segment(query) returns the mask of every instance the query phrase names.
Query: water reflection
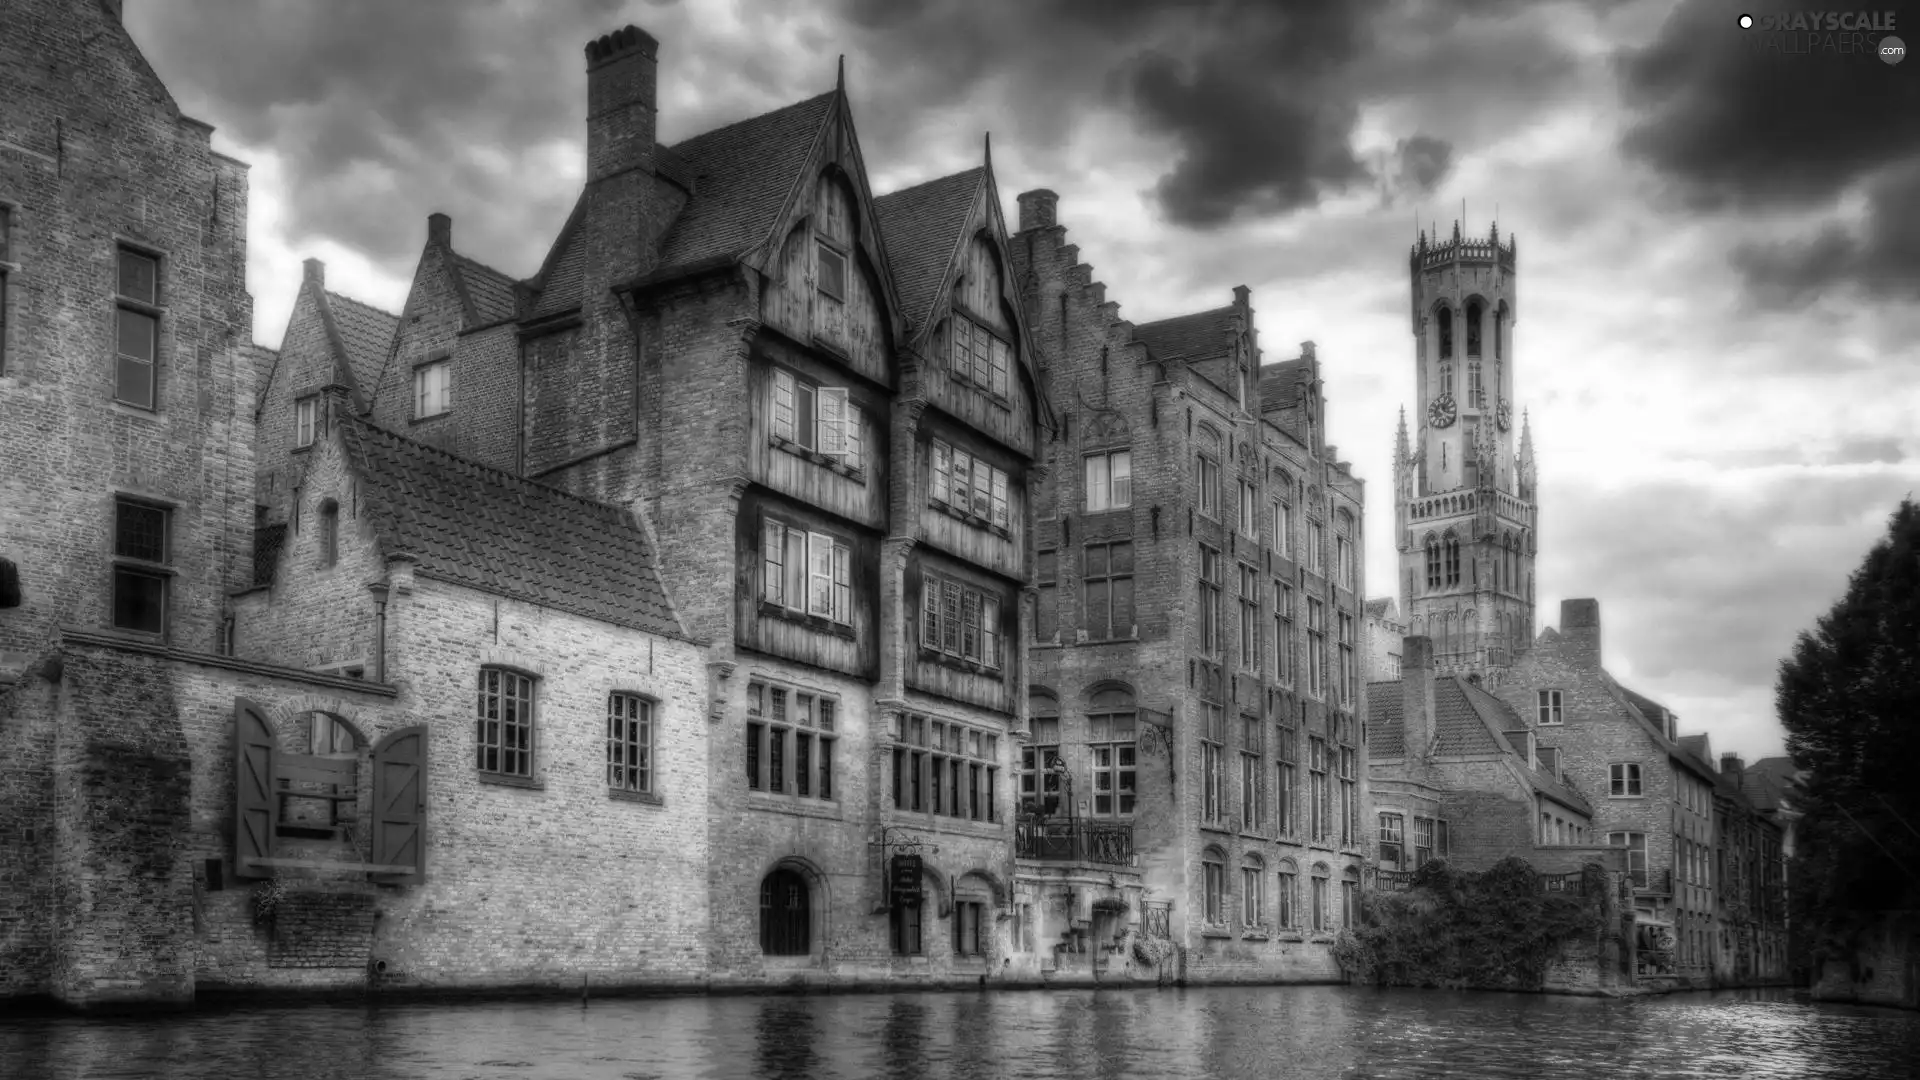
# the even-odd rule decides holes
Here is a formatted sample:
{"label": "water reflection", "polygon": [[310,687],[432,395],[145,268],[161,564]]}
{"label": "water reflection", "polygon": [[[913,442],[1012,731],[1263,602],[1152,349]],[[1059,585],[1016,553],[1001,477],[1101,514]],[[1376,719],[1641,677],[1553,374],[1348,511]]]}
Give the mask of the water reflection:
{"label": "water reflection", "polygon": [[1783,991],[1705,994],[1619,1001],[1515,995],[1387,991],[1332,987],[689,998],[434,1005],[236,1009],[160,1019],[88,1020],[60,1017],[0,1017],[0,1074],[10,1080],[49,1077],[473,1078],[651,1080],[690,1078],[1065,1078],[1069,1080],[1172,1078],[1631,1077],[1907,1078],[1920,1066],[1920,1014],[1814,1004]]}

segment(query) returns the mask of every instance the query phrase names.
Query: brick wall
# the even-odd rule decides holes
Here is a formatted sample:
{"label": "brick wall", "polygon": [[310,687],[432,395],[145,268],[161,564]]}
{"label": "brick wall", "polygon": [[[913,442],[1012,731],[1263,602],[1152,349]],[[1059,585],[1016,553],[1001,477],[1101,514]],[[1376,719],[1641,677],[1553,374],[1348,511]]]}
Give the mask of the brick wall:
{"label": "brick wall", "polygon": [[[24,0],[10,8],[10,30],[0,51],[0,200],[12,204],[9,340],[0,385],[0,461],[0,555],[19,566],[24,605],[0,612],[0,671],[12,672],[67,622],[99,627],[108,623],[110,538],[114,492],[132,493],[173,505],[170,640],[210,649],[217,639],[225,590],[236,583],[233,555],[248,546],[252,364],[242,353],[252,318],[245,282],[246,167],[212,152],[209,127],[182,116],[105,5],[69,0]],[[124,241],[158,255],[161,298],[155,410],[114,404],[116,247]]]}

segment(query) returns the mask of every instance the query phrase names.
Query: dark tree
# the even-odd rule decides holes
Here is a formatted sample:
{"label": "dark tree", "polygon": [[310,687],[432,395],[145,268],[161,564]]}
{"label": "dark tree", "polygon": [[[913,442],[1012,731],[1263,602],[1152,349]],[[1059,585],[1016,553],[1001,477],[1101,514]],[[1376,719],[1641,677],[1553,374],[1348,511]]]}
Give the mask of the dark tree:
{"label": "dark tree", "polygon": [[1802,812],[1791,879],[1793,915],[1819,941],[1841,948],[1880,910],[1920,907],[1920,508],[1909,497],[1892,515],[1887,536],[1876,544],[1852,576],[1845,596],[1809,631],[1802,632],[1791,657],[1781,662],[1775,700],[1793,762],[1803,773],[1796,803]]}

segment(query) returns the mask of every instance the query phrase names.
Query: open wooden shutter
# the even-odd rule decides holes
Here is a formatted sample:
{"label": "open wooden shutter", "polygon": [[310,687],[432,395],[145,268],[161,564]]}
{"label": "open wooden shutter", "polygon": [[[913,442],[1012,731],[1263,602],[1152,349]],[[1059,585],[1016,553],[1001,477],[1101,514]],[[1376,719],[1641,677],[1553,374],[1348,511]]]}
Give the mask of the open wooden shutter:
{"label": "open wooden shutter", "polygon": [[258,706],[245,699],[235,699],[234,761],[235,765],[234,874],[242,879],[271,877],[272,869],[255,865],[253,860],[272,857],[277,823],[278,799],[274,790],[275,767],[278,750],[273,730]]}
{"label": "open wooden shutter", "polygon": [[373,813],[371,862],[380,865],[413,867],[409,872],[371,874],[372,881],[383,883],[416,883],[424,881],[424,827],[426,811],[427,726],[422,725],[400,729],[383,738],[373,750]]}
{"label": "open wooden shutter", "polygon": [[817,446],[821,454],[834,457],[843,457],[846,452],[846,416],[848,404],[847,389],[823,386],[817,393],[818,419],[818,435]]}

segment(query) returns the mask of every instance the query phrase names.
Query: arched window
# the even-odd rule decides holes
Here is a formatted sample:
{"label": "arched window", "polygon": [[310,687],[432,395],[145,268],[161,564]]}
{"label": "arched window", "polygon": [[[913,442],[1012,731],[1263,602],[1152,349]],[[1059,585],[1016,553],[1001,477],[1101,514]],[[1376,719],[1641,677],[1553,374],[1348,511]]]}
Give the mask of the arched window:
{"label": "arched window", "polygon": [[338,530],[339,508],[336,501],[329,499],[324,501],[320,509],[320,532],[319,536],[320,562],[321,567],[330,567],[336,564],[338,551]]}
{"label": "arched window", "polygon": [[1476,355],[1468,359],[1468,389],[1469,403],[1473,408],[1482,409],[1486,408],[1484,388],[1482,377],[1482,362]]}
{"label": "arched window", "polygon": [[1445,555],[1446,559],[1445,574],[1446,584],[1450,586],[1460,584],[1460,545],[1457,537],[1449,532],[1445,544]]}
{"label": "arched window", "polygon": [[1283,859],[1279,861],[1276,879],[1276,928],[1281,930],[1297,928],[1299,924],[1297,907],[1298,901],[1298,880],[1297,867],[1292,859]]}
{"label": "arched window", "polygon": [[1450,395],[1452,391],[1452,379],[1453,365],[1451,359],[1443,359],[1439,365],[1439,394]]}
{"label": "arched window", "polygon": [[1430,533],[1425,541],[1427,587],[1431,590],[1440,588],[1442,584],[1442,574],[1441,551],[1438,540]]}
{"label": "arched window", "polygon": [[789,867],[772,871],[762,882],[760,897],[760,925],[761,947],[763,954],[773,956],[809,955],[810,951],[810,900],[808,883],[801,874]]}
{"label": "arched window", "polygon": [[1469,357],[1481,356],[1483,304],[1477,299],[1469,302],[1466,309],[1466,325],[1467,353]]}
{"label": "arched window", "polygon": [[[1450,307],[1444,305],[1439,308],[1437,315],[1439,338],[1439,357],[1443,360],[1450,359],[1454,352],[1453,336],[1454,330],[1454,322],[1453,313]],[[1443,385],[1446,380],[1443,374]]]}
{"label": "arched window", "polygon": [[1241,921],[1244,928],[1263,928],[1265,913],[1265,868],[1263,860],[1256,854],[1248,854],[1243,859],[1241,871],[1242,886]]}
{"label": "arched window", "polygon": [[1227,892],[1225,884],[1225,858],[1223,852],[1217,847],[1210,846],[1202,852],[1203,913],[1206,924],[1212,926],[1224,926],[1227,922],[1225,911]]}
{"label": "arched window", "polygon": [[1088,735],[1092,791],[1091,810],[1096,817],[1129,817],[1134,813],[1136,797],[1135,701],[1131,689],[1107,684],[1089,696]]}

